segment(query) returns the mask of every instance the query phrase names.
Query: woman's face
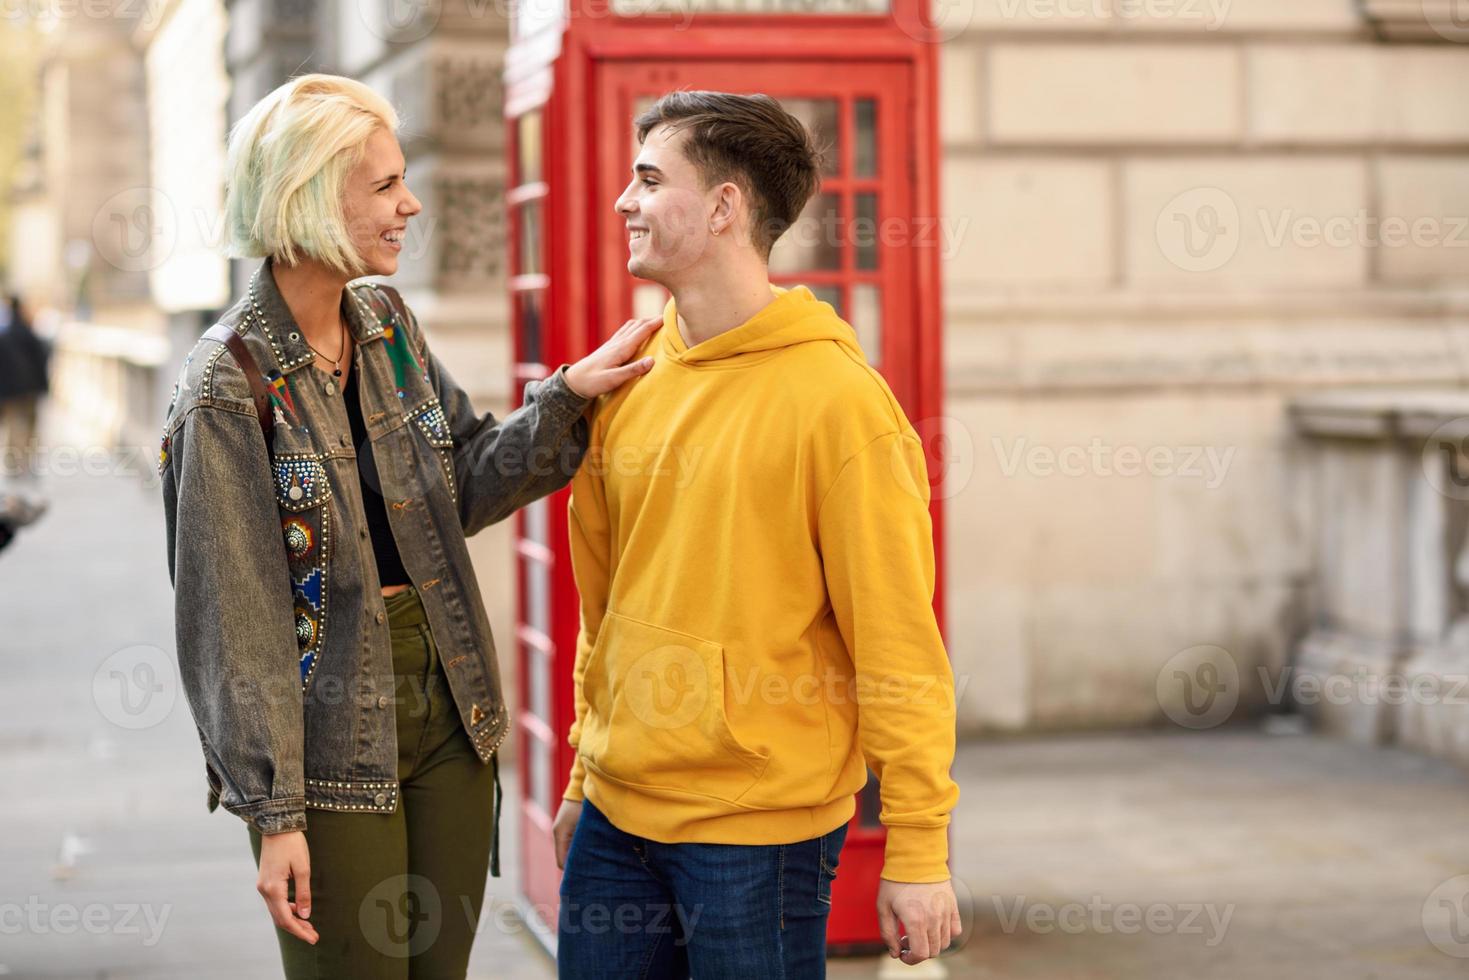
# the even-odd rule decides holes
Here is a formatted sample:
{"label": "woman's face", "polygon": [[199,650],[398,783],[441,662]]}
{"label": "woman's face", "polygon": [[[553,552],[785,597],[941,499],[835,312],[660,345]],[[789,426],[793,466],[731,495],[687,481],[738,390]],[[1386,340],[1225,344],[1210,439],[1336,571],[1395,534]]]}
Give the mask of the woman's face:
{"label": "woman's face", "polygon": [[407,189],[405,161],[396,137],[385,128],[378,128],[368,140],[361,161],[349,177],[344,199],[344,214],[350,236],[365,269],[360,275],[390,276],[397,271],[399,258],[405,241],[408,220],[422,210],[421,202]]}

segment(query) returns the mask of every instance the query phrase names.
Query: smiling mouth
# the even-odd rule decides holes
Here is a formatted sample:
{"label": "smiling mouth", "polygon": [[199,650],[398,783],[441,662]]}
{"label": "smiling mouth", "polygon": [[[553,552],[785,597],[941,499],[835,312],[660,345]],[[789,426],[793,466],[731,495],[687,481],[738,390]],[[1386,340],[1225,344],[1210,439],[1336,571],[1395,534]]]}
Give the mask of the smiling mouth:
{"label": "smiling mouth", "polygon": [[394,229],[383,233],[380,237],[380,239],[394,249],[401,249],[406,235],[406,228],[402,229]]}
{"label": "smiling mouth", "polygon": [[649,233],[646,229],[629,229],[628,232],[629,242],[645,239]]}

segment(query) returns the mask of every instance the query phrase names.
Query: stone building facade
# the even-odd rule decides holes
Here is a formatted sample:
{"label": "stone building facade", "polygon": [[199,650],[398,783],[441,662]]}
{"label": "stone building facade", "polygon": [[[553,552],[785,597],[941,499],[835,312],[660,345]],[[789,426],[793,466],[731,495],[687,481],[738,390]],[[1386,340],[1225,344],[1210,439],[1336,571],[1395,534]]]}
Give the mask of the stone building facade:
{"label": "stone building facade", "polygon": [[[1461,385],[1469,365],[1469,39],[1446,5],[1323,0],[968,0],[934,7],[943,34],[941,104],[946,396],[950,462],[945,471],[948,638],[961,689],[960,719],[965,732],[1146,724],[1174,718],[1166,682],[1175,664],[1224,659],[1241,709],[1258,709],[1318,614],[1315,487],[1286,407],[1293,398],[1325,387]],[[229,121],[290,74],[314,69],[353,74],[387,94],[402,110],[410,182],[425,204],[398,278],[445,359],[483,405],[505,409],[511,396],[504,279],[502,86],[508,28],[505,6],[469,0],[228,0],[229,33],[219,53],[230,77]],[[513,623],[514,572],[508,530],[495,527],[474,542],[493,619]]]}
{"label": "stone building facade", "polygon": [[1331,0],[1087,4],[983,0],[943,49],[944,213],[966,227],[945,267],[947,402],[952,431],[974,460],[966,485],[949,499],[949,636],[965,693],[960,717],[969,729],[1136,724],[1174,716],[1167,694],[1172,666],[1214,656],[1235,672],[1240,705],[1262,707],[1317,611],[1313,478],[1285,410],[1291,397],[1326,386],[1461,384],[1469,364],[1464,315],[1469,309],[1469,100],[1469,52],[1448,21],[1391,17],[1428,8]]}

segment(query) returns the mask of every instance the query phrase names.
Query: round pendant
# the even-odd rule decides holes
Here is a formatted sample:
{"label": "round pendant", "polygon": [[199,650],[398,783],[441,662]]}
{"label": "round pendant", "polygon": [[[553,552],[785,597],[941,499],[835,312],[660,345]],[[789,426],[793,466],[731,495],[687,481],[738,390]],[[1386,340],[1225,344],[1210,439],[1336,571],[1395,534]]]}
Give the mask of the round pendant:
{"label": "round pendant", "polygon": [[333,373],[335,377],[342,377],[342,372],[340,368],[336,368]]}

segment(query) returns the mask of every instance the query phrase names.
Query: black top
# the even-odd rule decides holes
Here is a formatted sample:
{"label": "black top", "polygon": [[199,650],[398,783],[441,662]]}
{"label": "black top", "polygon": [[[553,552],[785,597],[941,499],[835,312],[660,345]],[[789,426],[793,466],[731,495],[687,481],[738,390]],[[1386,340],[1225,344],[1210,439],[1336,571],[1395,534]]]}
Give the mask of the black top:
{"label": "black top", "polygon": [[360,398],[356,382],[359,371],[355,366],[350,372],[343,394],[354,444],[357,448],[357,456],[363,506],[381,587],[412,583],[403,566],[388,518],[371,446],[361,412]]}

